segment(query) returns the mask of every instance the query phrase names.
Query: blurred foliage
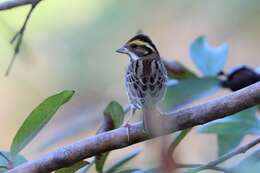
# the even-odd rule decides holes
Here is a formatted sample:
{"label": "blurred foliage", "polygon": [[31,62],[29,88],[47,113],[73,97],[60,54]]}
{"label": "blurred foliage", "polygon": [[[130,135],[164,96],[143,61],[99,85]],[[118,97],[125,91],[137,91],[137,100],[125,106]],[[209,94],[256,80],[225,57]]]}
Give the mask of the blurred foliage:
{"label": "blurred foliage", "polygon": [[223,68],[225,64],[227,59],[228,49],[228,45],[224,44],[215,48],[210,46],[205,38],[201,36],[196,39],[191,45],[190,50],[190,55],[193,61],[199,70],[206,76],[216,76]]}
{"label": "blurred foliage", "polygon": [[196,74],[186,67],[181,63],[176,61],[164,61],[164,64],[167,70],[168,77],[174,79],[179,80],[183,80],[193,78],[197,77],[196,76]]}
{"label": "blurred foliage", "polygon": [[90,164],[86,161],[81,161],[77,163],[72,166],[71,166],[67,168],[63,168],[56,171],[54,172],[57,173],[74,173],[84,167],[84,166]]}
{"label": "blurred foliage", "polygon": [[247,157],[243,159],[237,164],[230,168],[232,169],[228,170],[232,173],[259,173],[260,167],[260,161],[259,163],[260,157],[260,150],[258,149],[252,153]]}
{"label": "blurred foliage", "polygon": [[213,121],[202,126],[199,130],[200,132],[205,133],[210,133],[217,134],[218,138],[218,150],[219,156],[224,154],[232,150],[238,146],[246,135],[251,134],[259,135],[260,133],[260,121],[256,116],[256,107],[254,107],[242,111],[231,116],[227,117],[217,120]]}
{"label": "blurred foliage", "polygon": [[[159,36],[165,40],[155,39],[162,50],[172,52],[171,57],[178,56],[180,52],[183,57],[189,53],[194,64],[202,74],[202,77],[194,72],[194,69],[189,69],[191,64],[184,59],[175,63],[167,64],[180,71],[171,70],[167,72],[170,79],[174,78],[180,80],[176,83],[169,86],[164,100],[161,105],[163,110],[175,110],[206,96],[210,96],[220,88],[220,80],[217,73],[223,70],[227,57],[229,45],[225,44],[215,47],[208,44],[206,37],[201,36],[193,41],[189,51],[184,52],[180,44],[179,32],[181,27],[184,37],[192,38],[196,35],[203,33],[213,35],[221,40],[226,39],[235,43],[234,36],[239,40],[240,47],[252,54],[240,54],[247,63],[249,56],[257,55],[254,61],[249,63],[259,62],[257,44],[249,43],[245,38],[258,40],[258,31],[259,25],[258,21],[260,2],[255,0],[249,3],[241,0],[222,1],[214,2],[199,1],[195,3],[191,0],[183,1],[169,1],[159,2],[155,0],[134,1],[117,1],[113,0],[107,1],[80,0],[75,3],[68,1],[57,2],[46,0],[37,8],[30,21],[25,34],[25,38],[19,58],[14,67],[11,77],[3,82],[3,98],[14,95],[15,99],[11,100],[12,105],[16,106],[30,105],[36,101],[29,98],[40,95],[44,97],[57,89],[74,88],[79,93],[75,104],[98,110],[113,97],[117,97],[125,103],[126,98],[123,91],[123,65],[127,62],[126,58],[117,58],[114,52],[122,43],[139,29],[152,33],[155,38]],[[215,134],[218,140],[219,156],[237,147],[247,134],[259,134],[259,124],[254,107],[226,118],[204,125],[200,130],[201,132]],[[11,149],[12,153],[16,154],[24,148],[50,120],[62,104],[70,99],[73,93],[69,93],[55,101],[54,96],[47,99],[42,104],[46,106],[39,105],[28,117],[17,133],[13,141]],[[0,41],[2,74],[10,57],[12,49],[8,42],[24,19],[29,7],[25,7],[0,13],[0,36],[4,39]],[[110,115],[116,128],[122,124],[124,115],[122,106],[116,102],[111,102],[104,111],[104,115]],[[118,162],[106,171],[117,172],[123,164],[138,155],[134,153]],[[242,160],[240,165],[233,170],[245,170],[251,172],[247,169],[252,167],[256,161],[249,158]],[[9,152],[3,152],[16,166],[27,160],[18,154],[11,160]],[[73,123],[70,118],[70,122],[63,132],[61,140],[67,138],[66,134],[70,134],[72,125],[77,126],[79,124]],[[99,172],[102,172],[106,157],[102,157],[102,162],[95,162]],[[122,170],[121,172],[150,172],[154,170],[146,170],[134,168],[130,170]],[[23,99],[19,103],[18,93],[23,93],[29,100],[25,103]],[[237,57],[242,49],[233,51],[238,52],[232,62],[235,63],[240,62]],[[71,136],[86,130],[86,128],[81,128]],[[7,164],[6,160],[0,157],[0,164]],[[21,110],[17,109],[13,114],[21,115]],[[87,127],[94,123],[91,121],[85,121]],[[86,172],[93,163],[85,166]],[[64,124],[64,119],[60,122],[55,124]],[[66,13],[72,9],[77,9],[70,13]],[[253,52],[253,46],[257,51]],[[93,111],[87,114],[93,115]],[[82,166],[79,162],[78,168]],[[8,90],[11,85],[12,90]]]}
{"label": "blurred foliage", "polygon": [[121,167],[134,158],[143,150],[140,149],[136,149],[129,153],[125,156],[117,161],[104,172],[107,173],[116,173],[116,171],[118,171]]}
{"label": "blurred foliage", "polygon": [[219,80],[215,77],[208,77],[202,78],[192,77],[192,78],[184,80],[179,81],[177,85],[167,86],[167,91],[161,106],[164,111],[167,111],[172,110],[189,103],[204,96],[206,96],[213,93],[218,89],[220,88],[219,84]]}

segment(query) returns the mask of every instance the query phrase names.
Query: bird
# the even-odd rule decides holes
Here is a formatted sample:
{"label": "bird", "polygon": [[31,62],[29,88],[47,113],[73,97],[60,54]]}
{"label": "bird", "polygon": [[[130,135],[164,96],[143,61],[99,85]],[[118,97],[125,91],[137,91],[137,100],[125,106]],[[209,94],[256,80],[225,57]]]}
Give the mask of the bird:
{"label": "bird", "polygon": [[128,55],[129,59],[125,74],[125,86],[128,97],[130,103],[130,107],[131,117],[135,114],[136,110],[142,110],[143,114],[143,127],[144,131],[151,135],[154,135],[154,131],[156,125],[156,121],[155,117],[159,118],[158,117],[159,112],[157,108],[158,103],[162,100],[166,92],[167,72],[161,57],[155,45],[147,34],[139,33],[126,42],[122,47],[116,50],[116,52]]}

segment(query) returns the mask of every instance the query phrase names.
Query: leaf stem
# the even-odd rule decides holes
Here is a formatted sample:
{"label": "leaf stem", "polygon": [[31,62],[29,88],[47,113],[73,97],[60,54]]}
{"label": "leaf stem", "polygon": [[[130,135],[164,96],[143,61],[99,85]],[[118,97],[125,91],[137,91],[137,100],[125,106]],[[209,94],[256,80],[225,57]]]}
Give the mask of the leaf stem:
{"label": "leaf stem", "polygon": [[189,129],[182,130],[171,144],[169,147],[168,151],[168,155],[169,153],[170,155],[174,152],[176,148],[180,143],[187,135],[191,130],[193,128],[187,128]]}

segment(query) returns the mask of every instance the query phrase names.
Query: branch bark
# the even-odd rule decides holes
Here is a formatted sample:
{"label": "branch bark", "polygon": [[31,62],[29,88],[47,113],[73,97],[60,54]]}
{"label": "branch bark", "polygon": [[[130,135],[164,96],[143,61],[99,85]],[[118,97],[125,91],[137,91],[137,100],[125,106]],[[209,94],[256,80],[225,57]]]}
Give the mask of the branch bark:
{"label": "branch bark", "polygon": [[[126,147],[133,144],[147,140],[151,138],[144,131],[141,123],[139,122],[129,127],[129,131],[125,128],[120,128],[93,136],[63,147],[56,150],[36,160],[30,161],[15,168],[7,172],[9,173],[44,173],[49,172],[68,166],[75,164],[77,162],[104,152]],[[260,103],[260,82],[257,83],[243,89],[230,94],[193,107],[187,108],[163,115],[159,123],[164,123],[163,134],[167,134],[192,127],[198,125],[204,124],[211,121],[231,115],[245,109],[256,105]],[[128,143],[128,133],[129,132],[130,140]]]}
{"label": "branch bark", "polygon": [[42,0],[9,0],[1,3],[0,4],[0,11],[5,10],[11,9],[17,7],[27,5],[34,5],[38,3],[38,2]]}

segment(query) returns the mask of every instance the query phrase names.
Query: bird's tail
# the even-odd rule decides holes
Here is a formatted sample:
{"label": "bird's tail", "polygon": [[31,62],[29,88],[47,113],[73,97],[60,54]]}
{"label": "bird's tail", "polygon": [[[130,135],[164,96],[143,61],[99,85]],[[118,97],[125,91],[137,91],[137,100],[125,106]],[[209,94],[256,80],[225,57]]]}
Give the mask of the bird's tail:
{"label": "bird's tail", "polygon": [[162,128],[161,123],[161,116],[160,112],[155,108],[157,107],[150,107],[148,108],[143,108],[143,127],[145,132],[153,136],[157,136],[161,132]]}

